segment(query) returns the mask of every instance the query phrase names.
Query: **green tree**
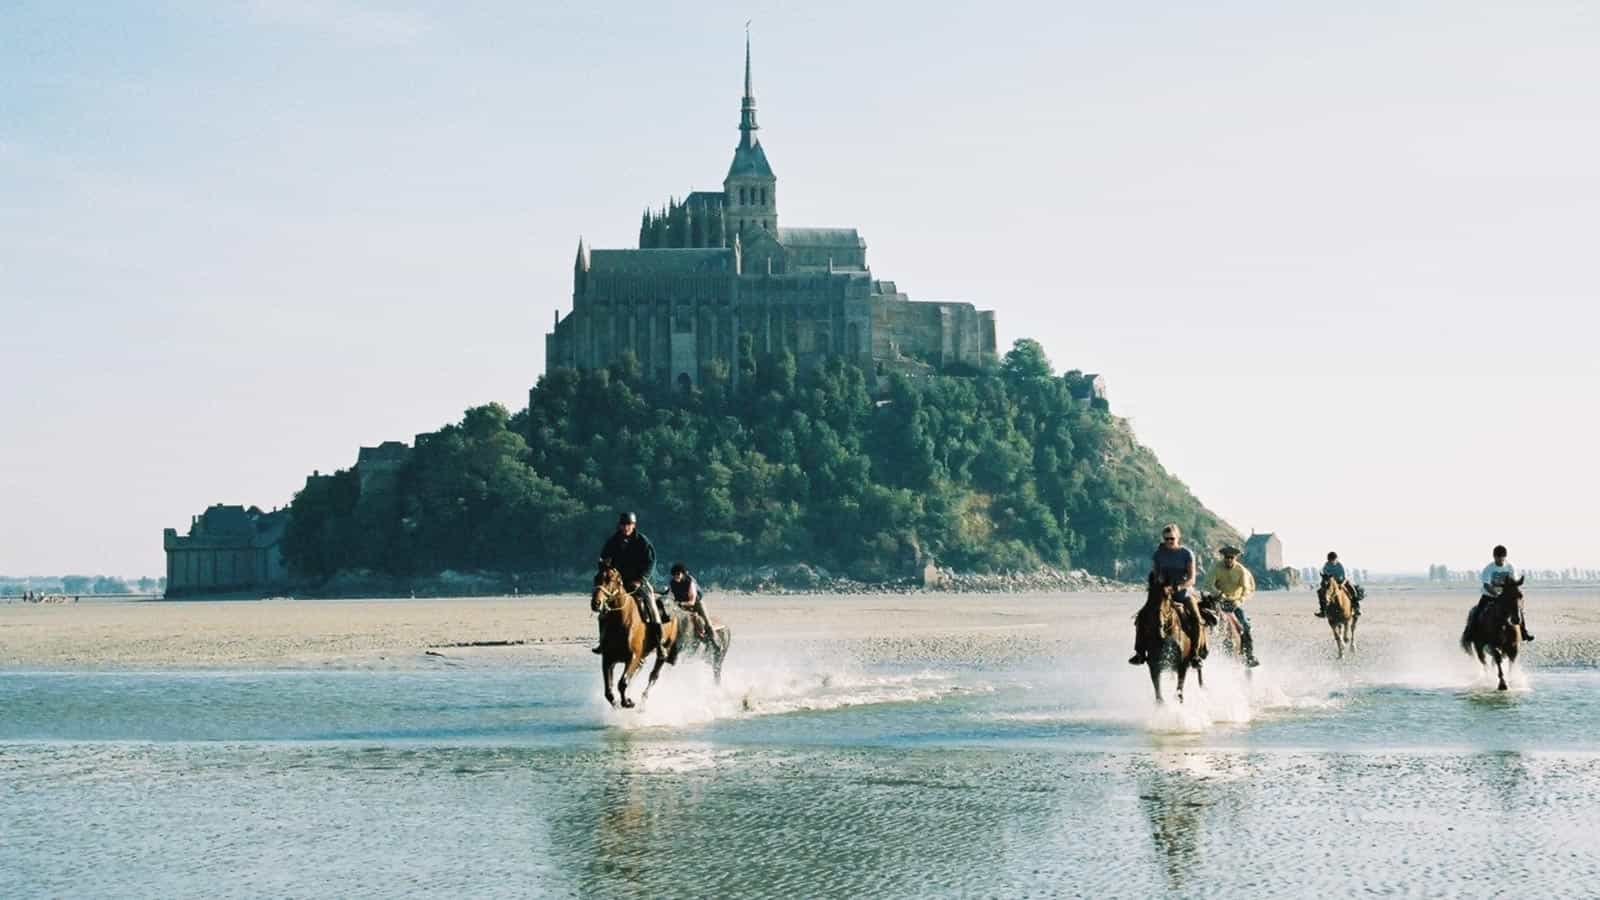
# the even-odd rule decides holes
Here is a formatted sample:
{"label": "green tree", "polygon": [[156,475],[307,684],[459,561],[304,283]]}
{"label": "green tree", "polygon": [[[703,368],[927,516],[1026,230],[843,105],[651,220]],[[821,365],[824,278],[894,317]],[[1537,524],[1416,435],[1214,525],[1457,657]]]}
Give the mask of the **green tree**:
{"label": "green tree", "polygon": [[1001,367],[1002,374],[1009,379],[1014,380],[1026,378],[1050,378],[1053,374],[1053,368],[1041,344],[1036,339],[1024,338],[1014,342],[1012,349],[1005,354]]}

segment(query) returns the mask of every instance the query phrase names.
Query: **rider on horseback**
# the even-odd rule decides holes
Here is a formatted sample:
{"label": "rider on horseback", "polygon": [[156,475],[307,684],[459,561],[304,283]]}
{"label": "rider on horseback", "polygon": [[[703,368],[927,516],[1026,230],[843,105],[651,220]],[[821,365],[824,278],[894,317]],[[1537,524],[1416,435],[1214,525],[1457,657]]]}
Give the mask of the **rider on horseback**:
{"label": "rider on horseback", "polygon": [[[1196,560],[1193,551],[1181,545],[1181,530],[1177,524],[1167,524],[1162,530],[1162,542],[1154,553],[1151,577],[1174,588],[1174,601],[1187,611],[1187,619],[1184,624],[1195,644],[1197,658],[1204,659],[1207,655],[1201,615],[1196,598],[1192,594],[1196,578]],[[1155,652],[1157,648],[1143,646],[1140,640],[1141,631],[1136,627],[1135,652],[1128,662],[1133,665],[1145,664],[1148,653]],[[1148,601],[1138,614],[1140,619],[1157,611]]]}
{"label": "rider on horseback", "polygon": [[[1503,545],[1498,545],[1493,548],[1494,561],[1483,569],[1481,576],[1483,590],[1479,608],[1499,598],[1506,582],[1515,580],[1517,576],[1514,566],[1506,562],[1507,550]],[[1519,624],[1522,641],[1533,641],[1534,637],[1526,626],[1526,619],[1522,600],[1519,596],[1513,624]]]}
{"label": "rider on horseback", "polygon": [[704,595],[697,582],[682,562],[674,562],[671,568],[670,592],[677,605],[691,615],[696,621],[696,627],[714,651],[720,653],[721,649],[704,603]]}
{"label": "rider on horseback", "polygon": [[1250,624],[1242,604],[1255,592],[1256,586],[1253,575],[1248,568],[1237,560],[1241,551],[1231,546],[1223,546],[1220,551],[1223,563],[1211,571],[1206,592],[1220,594],[1224,611],[1231,611],[1239,623],[1241,648],[1247,666],[1253,667],[1260,665],[1253,652],[1253,639]]}
{"label": "rider on horseback", "polygon": [[[639,601],[651,626],[655,650],[661,650],[662,624],[666,617],[664,609],[649,582],[655,564],[655,552],[652,544],[637,528],[637,516],[632,512],[624,512],[619,515],[617,530],[609,537],[601,551],[600,558],[609,560],[616,567],[626,589]],[[598,645],[591,650],[597,654],[602,653],[602,647]],[[601,633],[603,638],[605,626],[601,624]]]}
{"label": "rider on horseback", "polygon": [[1320,618],[1325,618],[1327,614],[1327,592],[1331,583],[1336,583],[1344,587],[1351,600],[1354,615],[1360,617],[1360,603],[1365,591],[1347,580],[1344,566],[1339,562],[1337,552],[1330,551],[1327,555],[1327,561],[1320,571],[1321,582],[1317,592],[1319,605],[1319,609],[1314,615]]}

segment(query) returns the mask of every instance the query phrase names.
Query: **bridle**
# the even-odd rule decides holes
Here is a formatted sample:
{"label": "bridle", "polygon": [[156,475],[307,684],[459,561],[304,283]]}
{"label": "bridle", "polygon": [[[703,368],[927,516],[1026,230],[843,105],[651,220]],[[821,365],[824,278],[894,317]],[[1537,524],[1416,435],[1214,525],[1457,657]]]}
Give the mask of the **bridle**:
{"label": "bridle", "polygon": [[602,614],[620,612],[627,601],[628,593],[623,586],[619,577],[613,577],[595,585],[595,591],[600,597],[597,612]]}

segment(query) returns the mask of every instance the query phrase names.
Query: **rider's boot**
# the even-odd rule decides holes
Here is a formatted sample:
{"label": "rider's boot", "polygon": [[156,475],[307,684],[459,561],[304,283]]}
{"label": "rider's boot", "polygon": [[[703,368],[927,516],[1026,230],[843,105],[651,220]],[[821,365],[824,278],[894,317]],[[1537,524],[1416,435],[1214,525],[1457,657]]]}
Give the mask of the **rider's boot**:
{"label": "rider's boot", "polygon": [[1140,665],[1147,662],[1147,655],[1144,649],[1136,642],[1134,654],[1129,658],[1128,663],[1131,665]]}
{"label": "rider's boot", "polygon": [[602,624],[599,629],[600,631],[600,639],[595,646],[591,650],[592,653],[599,654],[603,652],[604,628]]}
{"label": "rider's boot", "polygon": [[1314,615],[1320,618],[1325,618],[1326,616],[1327,602],[1325,598],[1319,598],[1319,609]]}
{"label": "rider's boot", "polygon": [[1253,637],[1247,634],[1241,638],[1241,647],[1244,657],[1246,666],[1252,668],[1258,666],[1259,662],[1254,653],[1253,644]]}
{"label": "rider's boot", "polygon": [[706,642],[712,649],[714,653],[720,655],[722,651],[715,629],[709,619],[702,614],[700,617],[700,621],[703,628]]}

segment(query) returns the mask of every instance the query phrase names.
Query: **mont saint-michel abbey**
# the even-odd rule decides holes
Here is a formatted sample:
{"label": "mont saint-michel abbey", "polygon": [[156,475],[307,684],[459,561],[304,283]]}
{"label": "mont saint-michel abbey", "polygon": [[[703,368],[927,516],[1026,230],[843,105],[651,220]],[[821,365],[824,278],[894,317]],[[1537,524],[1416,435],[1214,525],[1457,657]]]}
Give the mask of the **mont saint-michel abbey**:
{"label": "mont saint-michel abbey", "polygon": [[721,191],[696,191],[642,217],[638,249],[590,249],[580,238],[574,270],[572,311],[546,336],[547,368],[603,368],[631,350],[645,372],[686,387],[702,383],[714,361],[722,360],[735,380],[739,370],[733,363],[741,336],[749,335],[756,355],[789,350],[803,372],[830,355],[843,356],[874,372],[943,370],[953,366],[983,368],[996,361],[994,314],[962,302],[916,302],[897,290],[895,282],[876,279],[867,263],[865,240],[855,228],[790,227],[780,224],[778,182],[759,138],[747,40],[739,141]]}

